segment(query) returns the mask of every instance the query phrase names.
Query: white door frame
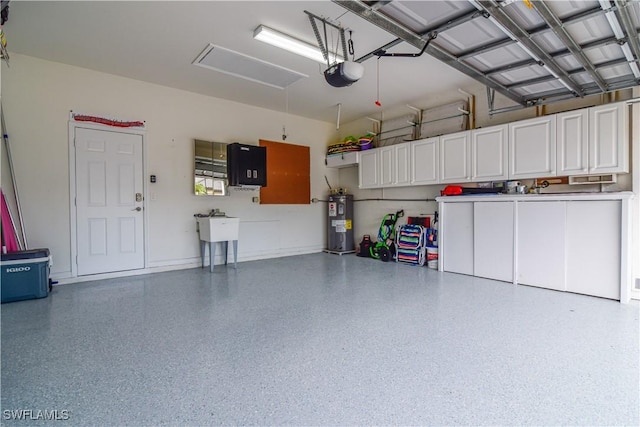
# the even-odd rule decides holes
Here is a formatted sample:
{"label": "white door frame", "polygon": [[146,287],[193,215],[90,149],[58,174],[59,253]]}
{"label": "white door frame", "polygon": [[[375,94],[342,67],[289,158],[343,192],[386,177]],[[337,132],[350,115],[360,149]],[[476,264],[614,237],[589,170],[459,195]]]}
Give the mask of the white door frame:
{"label": "white door frame", "polygon": [[[148,245],[149,244],[148,231],[148,186],[146,181],[147,171],[147,152],[146,129],[125,128],[121,128],[86,122],[78,122],[71,120],[69,122],[69,187],[70,239],[71,257],[70,261],[71,269],[71,278],[78,278],[77,253],[77,220],[75,200],[76,200],[76,176],[75,131],[80,128],[103,131],[114,132],[138,135],[142,136],[142,163],[143,197],[143,214],[144,270],[148,265],[148,258],[149,254]],[[101,273],[107,275],[111,273]]]}

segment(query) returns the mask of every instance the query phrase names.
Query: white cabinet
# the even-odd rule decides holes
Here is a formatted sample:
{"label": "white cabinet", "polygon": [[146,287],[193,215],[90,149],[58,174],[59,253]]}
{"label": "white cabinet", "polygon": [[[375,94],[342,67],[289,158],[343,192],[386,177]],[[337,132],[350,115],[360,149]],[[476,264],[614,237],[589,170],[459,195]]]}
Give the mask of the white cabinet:
{"label": "white cabinet", "polygon": [[473,214],[474,204],[470,202],[468,203],[453,203],[441,204],[441,232],[446,233],[446,240],[442,241],[441,249],[443,256],[443,260],[442,269],[445,271],[470,275],[474,275],[474,223]]}
{"label": "white cabinet", "polygon": [[558,290],[565,290],[565,231],[566,203],[562,201],[553,202],[547,201],[539,202],[519,202],[517,208],[517,283]]}
{"label": "white cabinet", "polygon": [[514,256],[514,202],[475,202],[473,216],[474,243],[473,274],[476,276],[509,282],[513,282]]}
{"label": "white cabinet", "polygon": [[379,187],[389,187],[410,185],[410,143],[402,143],[384,147],[378,149],[379,165],[379,176],[380,178]]}
{"label": "white cabinet", "polygon": [[556,115],[525,120],[509,124],[509,179],[517,179],[532,178],[556,175]]}
{"label": "white cabinet", "polygon": [[384,147],[362,151],[360,152],[359,169],[359,188],[377,188],[410,185],[410,143],[403,143]]}
{"label": "white cabinet", "polygon": [[566,216],[566,287],[567,291],[613,299],[620,299],[620,279],[621,271],[620,267],[621,249],[621,203],[617,201],[568,201]]}
{"label": "white cabinet", "polygon": [[441,217],[439,235],[440,257],[439,270],[466,274],[527,285],[619,300],[625,304],[629,301],[632,284],[631,255],[631,193],[593,193],[562,195],[522,195],[437,197]]}
{"label": "white cabinet", "polygon": [[410,185],[416,185],[435,184],[438,182],[439,158],[439,138],[436,137],[413,141],[410,144],[410,170],[411,175]]}
{"label": "white cabinet", "polygon": [[379,161],[379,171],[380,181],[379,183],[381,187],[386,187],[394,185],[395,169],[395,160],[394,149],[393,145],[388,147],[384,147],[377,149],[378,153]]}
{"label": "white cabinet", "polygon": [[589,116],[587,108],[579,110],[556,114],[557,134],[557,163],[556,168],[558,176],[588,174],[589,172]]}
{"label": "white cabinet", "polygon": [[629,144],[628,121],[628,107],[626,103],[615,103],[589,108],[589,163],[590,173],[627,173],[629,169]]}
{"label": "white cabinet", "polygon": [[380,185],[378,157],[379,151],[378,149],[372,149],[360,152],[359,175],[359,188],[365,189],[366,188],[378,188]]}
{"label": "white cabinet", "polygon": [[394,145],[395,167],[395,172],[394,185],[399,186],[406,186],[411,184],[410,167],[410,156],[411,152],[410,143],[405,143]]}
{"label": "white cabinet", "polygon": [[557,175],[574,175],[620,173],[626,173],[629,169],[629,150],[628,117],[627,107],[625,103],[610,104],[557,114]]}
{"label": "white cabinet", "polygon": [[507,143],[508,129],[508,125],[500,125],[471,131],[471,181],[480,181],[505,180],[508,178],[508,148]]}
{"label": "white cabinet", "polygon": [[439,151],[440,157],[439,167],[440,183],[457,183],[471,181],[470,152],[470,131],[465,131],[448,135],[444,135],[440,137]]}

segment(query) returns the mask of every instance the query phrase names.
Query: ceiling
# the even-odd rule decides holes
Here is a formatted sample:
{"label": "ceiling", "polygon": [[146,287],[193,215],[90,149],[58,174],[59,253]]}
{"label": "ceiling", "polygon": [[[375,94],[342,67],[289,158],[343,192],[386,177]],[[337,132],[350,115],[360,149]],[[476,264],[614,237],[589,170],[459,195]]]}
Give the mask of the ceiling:
{"label": "ceiling", "polygon": [[[4,25],[9,51],[225,99],[334,123],[341,103],[341,121],[346,122],[408,104],[423,108],[426,99],[444,96],[482,83],[509,99],[514,106],[530,105],[638,85],[640,80],[635,76],[621,46],[627,44],[637,65],[639,54],[640,3],[627,4],[622,0],[611,2],[612,10],[627,26],[624,40],[617,40],[602,8],[603,1],[534,1],[531,9],[521,0],[512,0],[498,4],[492,1],[396,1],[370,2],[336,1],[141,1],[137,2],[57,1],[11,1],[9,19]],[[261,24],[316,44],[316,39],[305,10],[352,31],[356,59],[366,67],[364,77],[349,87],[337,88],[327,84],[322,73],[327,66],[253,39],[253,32]],[[210,43],[308,76],[283,89],[276,88],[197,66],[191,64]],[[430,34],[437,36],[418,58],[367,55],[388,44],[390,53],[419,53]],[[383,107],[374,105],[378,99]]]}

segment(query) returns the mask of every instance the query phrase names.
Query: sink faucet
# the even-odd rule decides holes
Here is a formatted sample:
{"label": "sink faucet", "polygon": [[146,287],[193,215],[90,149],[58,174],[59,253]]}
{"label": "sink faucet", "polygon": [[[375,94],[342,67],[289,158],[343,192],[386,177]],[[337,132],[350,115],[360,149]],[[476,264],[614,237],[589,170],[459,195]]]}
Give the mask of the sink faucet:
{"label": "sink faucet", "polygon": [[216,209],[212,209],[209,214],[210,217],[221,216],[225,216],[227,215],[223,212],[221,212],[217,207]]}
{"label": "sink faucet", "polygon": [[534,179],[534,184],[532,188],[534,194],[540,194],[540,190],[544,188],[546,188],[551,184],[546,180],[544,180],[539,183],[537,179]]}

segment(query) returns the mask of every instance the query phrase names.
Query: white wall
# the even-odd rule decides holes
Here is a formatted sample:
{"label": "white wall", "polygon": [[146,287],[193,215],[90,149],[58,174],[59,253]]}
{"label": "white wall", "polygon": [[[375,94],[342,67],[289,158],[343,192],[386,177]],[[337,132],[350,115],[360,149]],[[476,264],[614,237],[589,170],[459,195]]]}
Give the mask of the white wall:
{"label": "white wall", "polygon": [[437,209],[437,204],[433,199],[440,195],[440,190],[446,186],[438,185],[377,189],[358,189],[358,167],[349,167],[340,169],[339,176],[340,187],[346,188],[350,194],[354,194],[354,200],[371,199],[385,199],[383,200],[371,200],[355,201],[354,206],[354,237],[356,241],[356,249],[364,234],[371,234],[372,241],[376,240],[381,221],[386,214],[393,213],[401,209],[405,211],[405,217],[399,219],[397,224],[406,224],[408,216],[430,216],[433,222],[433,214]]}
{"label": "white wall", "polygon": [[[281,113],[120,77],[12,53],[10,69],[2,65],[3,102],[7,126],[10,133],[16,177],[30,248],[49,247],[54,258],[52,277],[67,278],[71,271],[68,123],[69,111],[134,120],[145,120],[147,127],[147,172],[144,183],[156,200],[147,200],[149,248],[148,267],[157,269],[198,265],[199,253],[194,214],[216,208],[241,218],[239,261],[291,254],[320,251],[325,245],[325,204],[295,205],[261,205],[252,203],[251,198],[259,195],[259,191],[232,191],[229,197],[206,197],[193,195],[193,138],[257,144],[259,139],[280,141],[285,115]],[[327,143],[334,139],[335,125],[294,116],[294,111],[286,118],[288,143],[310,146],[311,153],[311,197],[326,198],[325,174],[332,180],[337,181],[337,171],[325,168],[324,159]],[[157,174],[157,183],[149,184],[149,174]]]}
{"label": "white wall", "polygon": [[[634,286],[640,281],[640,103],[636,103],[632,105],[631,134],[631,155],[632,173],[633,177],[632,184],[633,191],[635,195],[635,199],[632,204],[632,262]],[[637,286],[632,293],[633,298],[640,299],[640,286]],[[640,99],[640,86],[633,89],[633,96]]]}

